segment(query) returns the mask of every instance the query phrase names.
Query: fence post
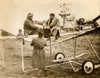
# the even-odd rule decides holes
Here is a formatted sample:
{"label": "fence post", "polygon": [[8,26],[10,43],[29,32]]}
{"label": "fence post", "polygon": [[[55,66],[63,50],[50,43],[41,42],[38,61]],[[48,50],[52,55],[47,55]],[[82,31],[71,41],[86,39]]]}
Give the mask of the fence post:
{"label": "fence post", "polygon": [[2,58],[1,62],[4,67],[4,57],[3,48],[3,44],[2,33],[1,28],[0,30],[0,34],[1,40],[0,38],[1,42],[1,51],[0,49],[1,55],[1,60]]}

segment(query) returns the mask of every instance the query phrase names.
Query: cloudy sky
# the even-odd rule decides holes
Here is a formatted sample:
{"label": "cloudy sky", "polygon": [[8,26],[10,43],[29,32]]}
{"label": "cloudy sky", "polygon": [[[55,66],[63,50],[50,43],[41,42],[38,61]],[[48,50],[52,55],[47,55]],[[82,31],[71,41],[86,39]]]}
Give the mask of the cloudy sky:
{"label": "cloudy sky", "polygon": [[23,23],[26,18],[27,14],[30,12],[34,13],[34,20],[38,20],[40,21],[47,20],[49,16],[50,13],[53,12],[54,12],[59,19],[62,20],[59,15],[58,15],[61,9],[60,10],[59,5],[64,3],[68,4],[72,4],[68,6],[71,10],[69,11],[73,14],[72,15],[76,16],[76,18],[84,17],[86,19],[92,19],[97,16],[100,15],[100,0],[0,0],[0,28],[4,29],[14,34],[17,34],[18,30],[18,29],[23,28]]}

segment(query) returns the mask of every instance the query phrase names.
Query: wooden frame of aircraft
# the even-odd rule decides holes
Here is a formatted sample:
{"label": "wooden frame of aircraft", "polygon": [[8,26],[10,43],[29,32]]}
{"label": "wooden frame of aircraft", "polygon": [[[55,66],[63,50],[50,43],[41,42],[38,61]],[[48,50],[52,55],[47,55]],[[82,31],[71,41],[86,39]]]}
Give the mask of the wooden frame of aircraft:
{"label": "wooden frame of aircraft", "polygon": [[[99,32],[100,31],[100,27],[96,27],[98,28],[93,28],[89,30],[82,32],[73,36],[63,39],[59,41],[54,42],[56,43],[51,43],[51,38],[50,40],[50,44],[47,46],[50,46],[50,59],[52,57],[51,53],[52,55],[51,51],[52,53],[52,45],[59,44],[62,50],[62,53],[58,53],[54,56],[56,57],[54,61],[53,59],[53,62],[61,62],[58,64],[58,63],[54,65],[46,66],[49,67],[57,65],[59,65],[62,63],[66,63],[66,62],[63,62],[67,60],[67,63],[69,63],[72,68],[74,71],[75,72],[76,72],[80,69],[77,70],[77,68],[76,70],[72,63],[79,64],[77,65],[82,65],[82,68],[85,73],[88,74],[92,73],[94,69],[94,64],[91,60],[87,60],[82,64],[78,62],[73,61],[70,59],[73,59],[77,57],[79,57],[83,55],[84,55],[84,53],[80,55],[77,56],[75,55],[76,51],[76,39],[82,36],[86,36],[85,37],[88,43],[92,49],[94,53],[99,61],[100,63],[100,58],[92,44],[86,35],[93,32]],[[65,52],[61,44],[61,42],[70,40],[73,39],[74,43],[74,57],[72,58],[68,58],[70,57],[65,56]],[[27,39],[28,38],[21,37],[16,37],[21,40],[21,52],[22,56],[21,54],[22,58],[22,71],[25,72],[32,71],[33,70],[37,70],[37,68],[29,70],[25,70],[24,61],[24,53],[23,48],[24,50],[23,45],[24,38],[26,41]],[[2,49],[2,60],[4,66],[4,58],[3,47]],[[1,40],[9,38],[17,38],[15,37],[0,37]],[[95,36],[94,34],[93,38],[93,40]]]}

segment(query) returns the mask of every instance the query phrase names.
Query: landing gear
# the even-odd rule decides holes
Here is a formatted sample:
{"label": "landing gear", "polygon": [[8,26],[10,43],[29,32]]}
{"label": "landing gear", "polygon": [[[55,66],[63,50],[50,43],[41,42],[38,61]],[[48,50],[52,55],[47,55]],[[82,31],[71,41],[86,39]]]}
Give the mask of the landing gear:
{"label": "landing gear", "polygon": [[94,68],[94,64],[91,60],[88,60],[84,61],[82,65],[82,69],[85,74],[91,74],[93,72]]}
{"label": "landing gear", "polygon": [[59,60],[59,63],[61,63],[65,60],[62,60],[66,57],[65,56],[62,52],[58,52],[55,56],[55,60]]}

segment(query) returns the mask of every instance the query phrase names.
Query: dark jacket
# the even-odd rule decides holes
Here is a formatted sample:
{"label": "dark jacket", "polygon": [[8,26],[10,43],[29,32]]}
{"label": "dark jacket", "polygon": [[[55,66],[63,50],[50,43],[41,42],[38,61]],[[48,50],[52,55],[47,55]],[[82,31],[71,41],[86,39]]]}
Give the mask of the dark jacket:
{"label": "dark jacket", "polygon": [[54,18],[50,24],[50,20],[49,18],[46,23],[47,27],[48,25],[52,27],[56,27],[60,26],[60,22],[59,19],[55,18]]}
{"label": "dark jacket", "polygon": [[34,21],[27,18],[24,23],[24,29],[27,30],[34,30],[38,28],[38,27],[34,25]]}
{"label": "dark jacket", "polygon": [[30,35],[34,34],[36,30],[38,27],[34,25],[34,21],[27,18],[24,23],[24,35]]}

